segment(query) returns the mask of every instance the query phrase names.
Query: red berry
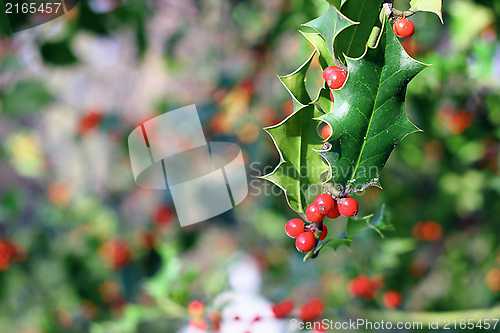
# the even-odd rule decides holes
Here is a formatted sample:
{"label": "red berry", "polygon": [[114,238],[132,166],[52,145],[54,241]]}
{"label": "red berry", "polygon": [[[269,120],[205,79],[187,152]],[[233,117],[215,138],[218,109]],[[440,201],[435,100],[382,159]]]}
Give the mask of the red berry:
{"label": "red berry", "polygon": [[394,33],[398,36],[402,38],[408,38],[412,36],[414,32],[415,28],[414,25],[411,20],[410,20],[406,18],[401,18],[396,21],[393,26]]}
{"label": "red berry", "polygon": [[294,305],[292,301],[290,300],[285,300],[279,304],[273,306],[272,309],[274,313],[276,318],[283,318],[285,317],[293,311]]}
{"label": "red berry", "polygon": [[326,140],[330,137],[332,133],[332,129],[330,125],[328,124],[326,124],[322,129],[321,133],[324,140]]}
{"label": "red berry", "polygon": [[304,223],[301,219],[297,218],[295,218],[288,221],[285,226],[285,231],[288,236],[292,238],[297,238],[300,234],[304,232]]}
{"label": "red berry", "polygon": [[310,302],[302,306],[300,310],[300,316],[301,320],[305,322],[310,321],[320,316],[321,316],[322,312],[323,312],[324,306],[322,301],[318,299],[315,299]]}
{"label": "red berry", "polygon": [[323,230],[322,232],[319,240],[321,241],[325,239],[326,238],[328,234],[328,230],[326,226],[326,225],[323,224]]}
{"label": "red berry", "polygon": [[442,228],[440,224],[434,221],[428,221],[423,224],[421,228],[421,233],[423,237],[424,240],[431,241],[436,241],[442,238]]}
{"label": "red berry", "polygon": [[120,269],[128,265],[130,258],[130,254],[127,243],[125,241],[118,239],[112,239],[103,244],[100,248],[99,253],[103,259],[105,259],[108,265],[115,269]]}
{"label": "red berry", "polygon": [[202,302],[198,301],[192,301],[188,306],[188,311],[191,316],[196,317],[201,317],[203,314],[205,310],[205,306]]}
{"label": "red berry", "polygon": [[304,232],[298,236],[296,240],[296,247],[298,251],[303,253],[310,252],[314,248],[316,241],[315,237],[312,233],[308,232]]}
{"label": "red berry", "polygon": [[374,285],[370,279],[364,275],[360,275],[350,281],[349,286],[349,290],[352,295],[356,297],[363,297],[368,300],[372,300],[374,298],[375,290]]}
{"label": "red berry", "polygon": [[358,204],[356,200],[351,197],[347,197],[345,198],[340,199],[337,201],[338,205],[338,210],[340,214],[347,217],[351,217],[357,214],[358,210]]}
{"label": "red berry", "polygon": [[331,73],[332,72],[336,70],[340,70],[340,68],[336,66],[329,66],[323,71],[322,75],[325,81],[329,79],[328,78]]}
{"label": "red berry", "polygon": [[397,291],[393,290],[389,290],[384,294],[383,298],[383,302],[385,306],[389,309],[393,309],[399,307],[402,301],[402,294]]}
{"label": "red berry", "polygon": [[339,70],[334,70],[330,72],[326,80],[328,86],[333,90],[341,88],[344,84],[346,80],[347,76],[347,75],[343,70],[337,69]]}
{"label": "red berry", "polygon": [[80,134],[84,135],[85,134],[97,126],[103,117],[104,116],[100,113],[93,111],[89,113],[84,117],[80,120],[79,130]]}
{"label": "red berry", "polygon": [[6,270],[10,265],[11,260],[12,260],[15,255],[15,249],[9,242],[2,240],[0,240],[0,271]]}
{"label": "red berry", "polygon": [[324,219],[324,215],[323,215],[321,210],[320,209],[317,205],[317,204],[313,202],[307,207],[306,212],[306,216],[308,220],[314,223],[320,222]]}
{"label": "red berry", "polygon": [[334,99],[333,92],[334,91],[330,90],[330,97],[332,102],[334,102]]}
{"label": "red berry", "polygon": [[318,207],[322,214],[326,215],[327,214],[328,214],[335,205],[335,201],[332,196],[326,193],[321,193],[315,198],[314,202]]}
{"label": "red berry", "polygon": [[335,219],[339,217],[340,215],[338,208],[337,202],[335,200],[334,202],[334,206],[326,216],[330,219]]}
{"label": "red berry", "polygon": [[160,206],[158,209],[154,218],[154,221],[159,224],[167,224],[172,221],[173,214],[173,210],[168,206]]}

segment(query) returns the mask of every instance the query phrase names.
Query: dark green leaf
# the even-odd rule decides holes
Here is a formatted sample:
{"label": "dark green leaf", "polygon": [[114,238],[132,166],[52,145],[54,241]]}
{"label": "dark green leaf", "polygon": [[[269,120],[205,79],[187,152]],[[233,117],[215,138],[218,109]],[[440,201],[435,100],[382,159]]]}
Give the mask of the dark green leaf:
{"label": "dark green leaf", "polygon": [[330,140],[332,147],[319,153],[328,161],[332,170],[332,179],[337,188],[344,194],[359,191],[369,186],[380,186],[379,177],[381,171],[394,147],[406,136],[419,130],[407,118],[404,105],[407,85],[414,76],[427,66],[409,57],[400,44],[386,20],[378,47],[374,49],[368,48],[364,56],[358,59],[346,58],[350,73],[345,84],[341,89],[333,91],[335,100],[333,111],[319,118],[332,125],[333,134]]}
{"label": "dark green leaf", "polygon": [[308,26],[315,29],[324,39],[326,42],[326,46],[332,56],[334,53],[333,48],[333,44],[336,37],[340,32],[350,26],[358,24],[350,19],[344,15],[334,6],[330,5],[328,11],[323,15],[316,19],[304,24],[304,26]]}
{"label": "dark green leaf", "polygon": [[379,22],[379,14],[382,0],[349,0],[342,6],[341,11],[347,18],[360,23],[349,27],[340,33],[334,44],[335,48],[335,54],[337,58],[343,60],[345,55],[352,58],[356,58],[362,56],[365,50],[365,47],[373,27]]}
{"label": "dark green leaf", "polygon": [[69,40],[61,40],[63,41],[51,42],[47,42],[41,45],[40,50],[43,61],[49,64],[61,66],[70,65],[77,63],[77,59],[71,49]]}

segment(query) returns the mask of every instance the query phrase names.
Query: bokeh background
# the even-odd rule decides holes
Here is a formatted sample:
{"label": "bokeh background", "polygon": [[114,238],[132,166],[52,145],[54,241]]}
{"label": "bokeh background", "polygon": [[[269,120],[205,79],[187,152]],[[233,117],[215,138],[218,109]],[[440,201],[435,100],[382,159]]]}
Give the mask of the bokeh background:
{"label": "bokeh background", "polygon": [[[263,282],[259,293],[275,305],[290,298],[296,306],[290,316],[300,316],[300,306],[318,298],[325,306],[319,318],[346,319],[384,309],[383,294],[394,289],[402,295],[400,310],[410,313],[494,308],[500,300],[500,178],[498,173],[500,128],[500,50],[498,18],[500,3],[493,0],[444,0],[444,26],[433,13],[418,13],[411,18],[416,26],[415,36],[402,42],[408,53],[423,62],[435,64],[418,75],[408,86],[407,109],[409,118],[424,131],[407,137],[395,150],[380,177],[384,190],[372,188],[357,196],[363,216],[375,212],[385,203],[395,231],[385,232],[385,239],[369,229],[355,236],[351,249],[324,250],[317,259],[304,261],[284,232],[285,221],[295,216],[279,189],[255,177],[275,167],[280,158],[270,138],[261,128],[278,123],[294,110],[290,98],[276,76],[290,73],[306,60],[313,49],[297,31],[300,25],[324,13],[328,5],[324,0],[151,0],[84,0],[68,13],[48,23],[0,39],[0,331],[25,333],[60,332],[179,332],[199,315],[186,310],[192,300],[200,300],[207,308],[202,320],[210,329],[218,325],[216,296],[232,288],[228,283],[228,268],[243,257],[257,262]],[[207,221],[183,229],[179,226],[169,192],[140,189],[133,183],[126,138],[137,125],[161,113],[196,103],[208,141],[233,141],[243,148],[250,184],[250,196],[234,210]],[[314,60],[307,81],[313,95],[322,82],[319,64]],[[361,277],[377,281],[369,294],[353,294],[352,285]],[[331,236],[342,232],[346,222],[342,218],[328,223]],[[395,7],[407,10],[408,4],[401,0]],[[381,312],[380,319],[389,319],[392,312]]]}

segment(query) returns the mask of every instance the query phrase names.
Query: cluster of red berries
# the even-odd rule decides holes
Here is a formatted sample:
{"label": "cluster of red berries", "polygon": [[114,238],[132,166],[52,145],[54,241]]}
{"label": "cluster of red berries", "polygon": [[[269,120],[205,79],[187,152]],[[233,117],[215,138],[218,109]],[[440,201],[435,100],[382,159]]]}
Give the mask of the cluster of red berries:
{"label": "cluster of red berries", "polygon": [[404,38],[408,38],[412,36],[414,32],[415,28],[414,25],[411,20],[408,19],[404,17],[397,19],[393,26],[393,30],[395,34],[399,37]]}
{"label": "cluster of red berries", "polygon": [[327,84],[331,90],[330,91],[330,96],[333,103],[334,99],[332,90],[340,89],[344,84],[346,80],[347,76],[346,72],[345,72],[338,67],[336,66],[329,66],[324,70],[322,75]]}
{"label": "cluster of red berries", "polygon": [[[355,297],[361,297],[368,301],[371,301],[375,299],[375,296],[379,288],[383,287],[384,281],[381,276],[375,276],[369,277],[364,275],[360,275],[353,279],[349,283],[349,290],[351,294]],[[393,309],[397,308],[401,305],[402,301],[402,297],[401,293],[395,290],[390,290],[385,292],[382,298],[383,303],[385,307],[389,309]]]}
{"label": "cluster of red berries", "polygon": [[[302,219],[296,218],[289,220],[285,226],[285,231],[288,236],[296,239],[296,247],[300,252],[304,253],[312,251],[316,244],[316,235],[318,228],[311,223],[318,223],[322,222],[325,216],[331,219],[335,219],[341,215],[351,217],[357,214],[358,210],[358,205],[356,200],[352,197],[340,198],[334,199],[329,193],[320,193],[315,199],[307,208],[305,214],[310,223],[305,223]],[[319,236],[320,241],[324,240],[328,233],[328,228],[322,223],[322,230]]]}

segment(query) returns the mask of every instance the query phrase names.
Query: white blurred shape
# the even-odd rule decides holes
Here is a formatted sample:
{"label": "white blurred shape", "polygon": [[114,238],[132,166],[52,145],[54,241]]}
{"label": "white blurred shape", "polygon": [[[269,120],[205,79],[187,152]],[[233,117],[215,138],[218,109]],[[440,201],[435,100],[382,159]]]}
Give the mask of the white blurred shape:
{"label": "white blurred shape", "polygon": [[221,318],[220,333],[285,333],[285,321],[275,318],[272,308],[272,303],[260,295],[260,291],[262,283],[261,273],[257,263],[253,258],[247,255],[238,254],[234,263],[228,270],[228,278],[231,291],[219,295],[215,301],[215,305],[223,303],[226,305],[222,307],[221,314]]}
{"label": "white blurred shape", "polygon": [[89,4],[90,8],[96,13],[101,14],[110,12],[114,10],[118,7],[119,3],[119,0],[89,0],[88,4]]}
{"label": "white blurred shape", "polygon": [[107,67],[115,65],[117,63],[120,52],[121,46],[121,42],[119,38],[115,37],[107,37],[97,36],[93,38],[91,45],[91,50],[90,55],[92,64],[98,67]]}

